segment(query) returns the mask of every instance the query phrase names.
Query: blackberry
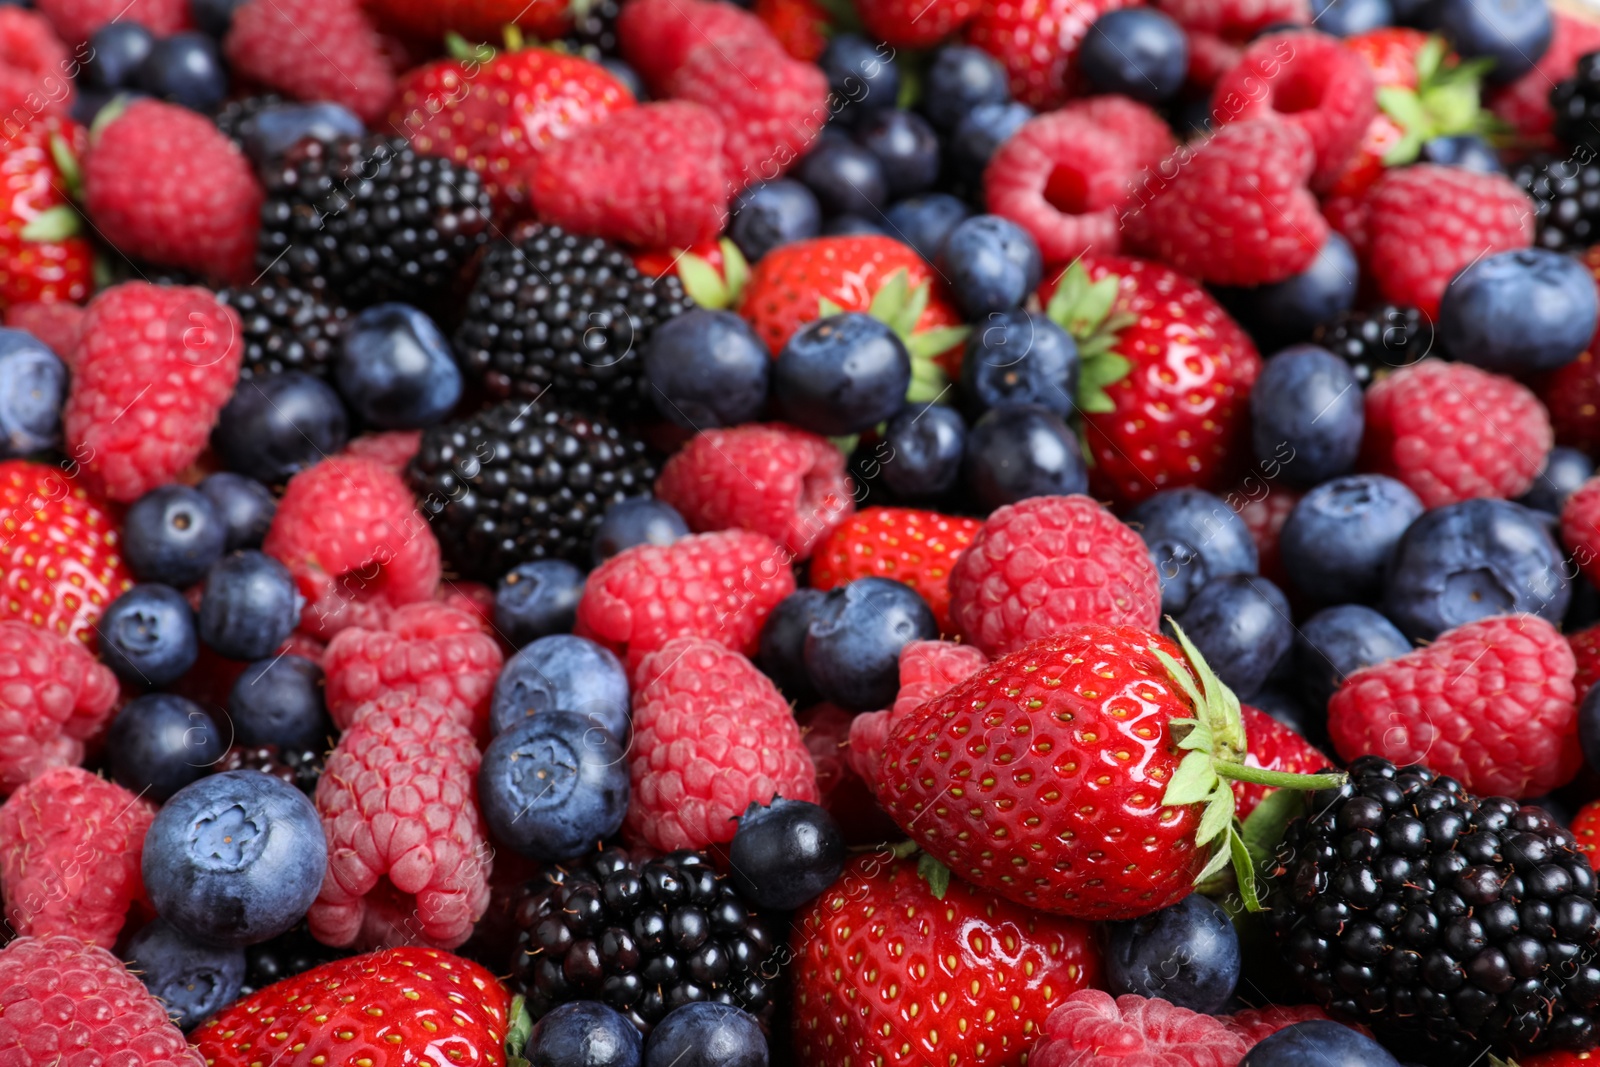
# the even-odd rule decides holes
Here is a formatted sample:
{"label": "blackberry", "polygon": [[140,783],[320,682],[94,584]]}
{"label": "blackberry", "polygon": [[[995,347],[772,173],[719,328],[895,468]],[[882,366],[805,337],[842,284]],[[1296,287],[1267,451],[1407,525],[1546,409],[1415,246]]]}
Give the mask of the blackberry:
{"label": "blackberry", "polygon": [[1536,210],[1535,246],[1561,252],[1581,252],[1600,240],[1600,162],[1589,156],[1582,158],[1559,158],[1541,153],[1519,165],[1512,173],[1512,177],[1533,199]]}
{"label": "blackberry", "polygon": [[218,772],[231,770],[252,769],[271,775],[309,795],[313,792],[323,769],[323,758],[321,754],[310,749],[281,751],[277,745],[267,744],[256,746],[235,745],[226,752],[216,768]]}
{"label": "blackberry", "polygon": [[1600,147],[1600,50],[1582,55],[1575,65],[1574,74],[1558,83],[1550,92],[1549,99],[1554,114],[1552,130],[1560,140],[1575,148],[1579,146]]}
{"label": "blackberry", "polygon": [[353,955],[351,950],[327,946],[313,939],[306,925],[302,924],[276,937],[246,949],[246,973],[240,997],[248,996],[268,986],[303,973],[317,966]]}
{"label": "blackberry", "polygon": [[691,306],[676,273],[655,280],[641,274],[626,251],[604,239],[570,234],[555,226],[533,225],[520,234],[516,242],[496,242],[487,252],[453,344],[464,368],[497,397],[538,398],[550,389],[553,399],[604,402],[608,410],[626,409],[641,400],[641,353],[656,326]]}
{"label": "blackberry", "polygon": [[1395,369],[1415,362],[1427,355],[1432,342],[1431,324],[1425,323],[1421,312],[1416,308],[1386,304],[1365,310],[1353,309],[1342,312],[1332,320],[1319,326],[1314,335],[1314,342],[1346,360],[1351,366],[1358,383],[1365,389]]}
{"label": "blackberry", "polygon": [[1398,1047],[1426,1050],[1429,1061],[1469,1063],[1487,1046],[1519,1050],[1591,1047],[1599,1033],[1595,1008],[1600,1002],[1600,964],[1595,959],[1600,923],[1595,903],[1596,876],[1572,837],[1544,811],[1503,797],[1475,798],[1455,781],[1417,765],[1402,768],[1370,755],[1353,761],[1346,785],[1312,794],[1309,816],[1292,821],[1279,848],[1268,900],[1268,917],[1292,974],[1330,1014],[1368,1024]]}
{"label": "blackberry", "polygon": [[617,55],[618,49],[616,22],[621,9],[620,0],[586,0],[571,5],[572,19],[571,27],[564,40],[571,50],[586,59],[593,61]]}
{"label": "blackberry", "polygon": [[516,938],[511,965],[510,988],[526,995],[529,1013],[537,1019],[564,1001],[601,999],[646,1032],[672,1008],[700,1000],[739,1006],[766,1023],[770,1018],[781,943],[765,920],[752,910],[703,854],[684,850],[656,858],[612,847],[579,865],[550,868],[525,886],[513,909]]}
{"label": "blackberry", "polygon": [[218,291],[217,299],[233,307],[240,316],[245,347],[241,375],[242,379],[296,370],[326,378],[337,353],[350,315],[344,307],[328,303],[314,293],[294,287],[268,283]]}
{"label": "blackberry", "polygon": [[430,308],[447,305],[465,265],[488,238],[491,202],[477,173],[443,159],[420,156],[404,139],[373,136],[324,141],[304,138],[264,170],[258,264],[264,278],[334,296],[358,307],[390,299]]}
{"label": "blackberry", "polygon": [[407,466],[407,477],[433,527],[447,563],[458,576],[494,582],[520,562],[554,557],[588,565],[594,532],[609,505],[626,497],[648,495],[656,474],[655,461],[643,442],[623,434],[604,419],[573,408],[536,408],[523,401],[510,401],[424,431],[418,451]]}

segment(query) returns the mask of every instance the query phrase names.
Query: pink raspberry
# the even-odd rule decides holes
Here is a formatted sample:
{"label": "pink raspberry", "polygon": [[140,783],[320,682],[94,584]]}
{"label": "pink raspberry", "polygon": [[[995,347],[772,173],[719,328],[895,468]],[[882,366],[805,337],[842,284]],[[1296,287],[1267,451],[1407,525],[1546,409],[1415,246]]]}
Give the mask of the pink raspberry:
{"label": "pink raspberry", "polygon": [[44,16],[21,7],[9,7],[0,11],[0,115],[4,115],[3,128],[7,141],[14,143],[22,128],[38,117],[58,116],[67,118],[76,95],[73,77],[87,52],[80,50],[75,58]]}
{"label": "pink raspberry", "polygon": [[736,818],[752,803],[769,804],[775,795],[812,802],[819,800],[815,769],[788,704],[769,679],[742,655],[705,638],[685,637],[669,642],[643,660],[638,673],[645,683],[634,694],[633,739],[630,749],[631,798],[623,829],[626,836],[658,849],[699,848],[732,840]]}
{"label": "pink raspberry", "polygon": [[751,41],[777,45],[762,19],[742,8],[712,0],[632,0],[622,8],[616,23],[618,41],[623,58],[638,71],[648,87],[659,96],[664,94],[671,76],[683,65],[694,48],[708,41],[725,47]]}
{"label": "pink raspberry", "polygon": [[1287,487],[1275,486],[1263,494],[1258,479],[1224,496],[1227,503],[1235,509],[1249,530],[1258,550],[1259,573],[1283,587],[1287,585],[1279,554],[1279,540],[1282,527],[1303,494]]}
{"label": "pink raspberry", "polygon": [[420,448],[421,430],[401,430],[369,433],[350,440],[343,452],[345,456],[369,458],[401,474]]}
{"label": "pink raspberry", "polygon": [[447,579],[442,581],[436,592],[436,601],[470,615],[485,633],[495,634],[496,630],[493,622],[496,591],[485,584],[469,581],[451,581]]}
{"label": "pink raspberry", "polygon": [[655,496],[679,510],[692,530],[706,532],[737,528],[762,533],[783,545],[798,560],[808,559],[817,543],[855,511],[852,482],[845,471],[845,456],[824,437],[779,424],[767,424],[701,431],[666,462],[656,483]]}
{"label": "pink raspberry", "polygon": [[27,331],[46,344],[71,368],[82,328],[85,311],[81,306],[63,301],[44,302],[29,301],[9,305],[4,311],[5,326]]}
{"label": "pink raspberry", "polygon": [[[1600,624],[1566,635],[1575,657],[1576,671],[1574,680],[1576,699],[1581,702],[1589,690],[1600,678]],[[1590,500],[1596,499],[1596,491],[1590,490]],[[1564,532],[1562,538],[1565,543],[1572,544]],[[1582,556],[1577,558],[1581,565]],[[1594,557],[1591,550],[1589,556]]]}
{"label": "pink raspberry", "polygon": [[1075,992],[1049,1014],[1040,1040],[1029,1058],[1030,1067],[1082,1067],[1086,1065],[1125,1062],[1131,1067],[1235,1067],[1248,1049],[1246,1041],[1215,1018],[1178,1007],[1165,1000],[1128,994],[1115,998],[1100,990],[1086,989]]}
{"label": "pink raspberry", "polygon": [[475,778],[481,755],[459,714],[428,699],[396,691],[359,708],[328,760],[314,797],[328,843],[329,868],[320,893],[308,914],[312,934],[325,944],[370,949],[416,943],[451,949],[465,941],[489,904],[492,852],[476,801]]}
{"label": "pink raspberry", "polygon": [[[1569,496],[1563,508],[1560,525],[1561,540],[1572,553],[1572,559],[1581,573],[1592,581],[1600,579],[1600,478],[1591,478]],[[1600,674],[1600,626],[1571,635],[1572,646],[1579,655],[1579,670],[1587,675],[1590,661],[1596,661],[1595,671]]]}
{"label": "pink raspberry", "polygon": [[[1316,1021],[1328,1021],[1329,1017],[1322,1009],[1314,1005],[1268,1005],[1261,1008],[1245,1008],[1231,1015],[1217,1017],[1219,1022],[1243,1039],[1251,1047],[1281,1030],[1298,1023]],[[1370,1032],[1363,1026],[1350,1027],[1370,1036]]]}
{"label": "pink raspberry", "polygon": [[119,786],[74,766],[51,769],[15,791],[0,809],[0,887],[10,928],[20,935],[48,936],[62,934],[110,948],[115,944],[131,905],[145,897],[140,865],[144,840],[154,816],[154,806]]}
{"label": "pink raspberry", "polygon": [[53,25],[62,38],[71,45],[86,41],[95,30],[124,17],[138,22],[159,38],[191,27],[190,3],[186,0],[139,0],[136,13],[130,12],[127,0],[38,0],[36,7]]}
{"label": "pink raspberry", "polygon": [[[370,125],[383,118],[396,91],[396,79],[383,52],[382,40],[356,0],[250,0],[235,9],[224,44],[227,57],[237,75],[305,101],[338,100]],[[316,41],[316,47],[307,47],[307,41]]]}
{"label": "pink raspberry", "polygon": [[903,717],[983,668],[989,659],[975,647],[947,641],[912,641],[902,649],[899,658],[899,690],[892,708],[860,714],[851,722],[846,756],[850,766],[866,783],[876,782],[884,748],[894,725]]}
{"label": "pink raspberry", "polygon": [[120,691],[114,676],[85,650],[81,643],[17,621],[0,621],[0,795],[8,794],[51,768],[76,765],[83,761],[84,742],[96,735],[109,720]]}

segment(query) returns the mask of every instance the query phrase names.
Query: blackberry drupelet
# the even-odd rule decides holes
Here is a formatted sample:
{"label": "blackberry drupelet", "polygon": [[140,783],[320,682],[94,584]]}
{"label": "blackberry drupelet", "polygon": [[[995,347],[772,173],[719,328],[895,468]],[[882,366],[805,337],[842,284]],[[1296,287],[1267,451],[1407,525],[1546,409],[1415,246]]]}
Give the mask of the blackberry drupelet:
{"label": "blackberry drupelet", "polygon": [[429,308],[447,305],[465,265],[489,236],[491,203],[477,173],[446,160],[421,156],[403,139],[372,136],[321,141],[306,137],[262,173],[266,196],[261,212],[258,266],[267,280],[322,292],[358,307],[390,299]]}
{"label": "blackberry drupelet", "polygon": [[642,353],[655,327],[691,306],[676,273],[655,280],[641,275],[626,251],[606,240],[568,233],[555,226],[532,225],[518,235],[516,242],[496,242],[487,252],[453,343],[462,365],[496,397],[540,398],[548,388],[552,399],[603,402],[608,410],[625,409],[641,401]]}
{"label": "blackberry drupelet", "polygon": [[1580,146],[1600,147],[1600,50],[1582,55],[1576,64],[1574,74],[1558,83],[1550,92],[1549,99],[1554,114],[1553,131],[1558,138],[1573,148]]}
{"label": "blackberry drupelet", "polygon": [[1428,1062],[1470,1063],[1488,1044],[1504,1051],[1590,1047],[1599,1033],[1600,976],[1594,872],[1572,837],[1542,810],[1499,797],[1475,798],[1454,781],[1419,766],[1399,768],[1375,756],[1352,762],[1348,784],[1311,795],[1309,815],[1291,822],[1279,850],[1268,901],[1268,916],[1292,974],[1336,1017],[1369,1024],[1396,1047],[1426,1048]]}
{"label": "blackberry drupelet", "polygon": [[240,995],[241,999],[271,985],[326,963],[353,955],[352,951],[324,945],[313,938],[305,925],[301,924],[278,936],[246,949],[246,974]]}
{"label": "blackberry drupelet", "polygon": [[439,541],[446,563],[458,576],[495,582],[520,562],[544,558],[562,558],[588,566],[594,532],[609,505],[625,497],[648,495],[658,469],[645,443],[624,434],[602,418],[571,408],[540,408],[523,401],[507,401],[466,418],[426,429],[419,449],[408,465],[407,478]]}
{"label": "blackberry drupelet", "polygon": [[1513,179],[1527,191],[1534,201],[1536,212],[1535,246],[1561,252],[1581,252],[1600,240],[1600,163],[1593,156],[1562,158],[1541,154],[1522,163],[1512,173]]}
{"label": "blackberry drupelet", "polygon": [[679,851],[657,858],[612,847],[581,864],[551,868],[527,884],[513,906],[513,921],[517,931],[511,966],[510,988],[525,993],[530,1014],[537,1019],[564,1001],[602,999],[647,1033],[670,1009],[699,1000],[740,1006],[766,1024],[773,1004],[772,987],[778,973],[780,943],[767,924],[699,852]]}
{"label": "blackberry drupelet", "polygon": [[275,777],[309,795],[313,792],[323,769],[324,760],[320,753],[309,749],[281,751],[277,745],[266,744],[257,746],[235,745],[228,750],[216,767],[217,772],[245,769],[257,770]]}
{"label": "blackberry drupelet", "polygon": [[564,40],[573,52],[591,61],[617,55],[618,45],[616,22],[621,9],[620,0],[587,0],[587,2],[571,4],[572,25]]}
{"label": "blackberry drupelet", "polygon": [[218,300],[233,307],[240,316],[245,347],[241,379],[296,370],[327,378],[350,316],[346,308],[327,302],[312,292],[294,287],[267,283],[218,291]]}
{"label": "blackberry drupelet", "polygon": [[1384,304],[1365,310],[1357,309],[1347,310],[1318,328],[1313,341],[1351,364],[1357,382],[1365,389],[1395,369],[1415,362],[1427,355],[1433,341],[1431,324],[1425,323],[1419,309],[1390,304]]}

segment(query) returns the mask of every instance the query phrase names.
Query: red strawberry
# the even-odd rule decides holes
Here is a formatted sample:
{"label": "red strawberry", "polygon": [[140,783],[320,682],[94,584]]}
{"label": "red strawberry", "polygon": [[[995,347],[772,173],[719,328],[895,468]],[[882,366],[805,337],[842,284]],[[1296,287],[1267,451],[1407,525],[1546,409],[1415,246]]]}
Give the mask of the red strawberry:
{"label": "red strawberry", "polygon": [[965,31],[966,40],[996,57],[1006,69],[1014,97],[1039,111],[1055,109],[1081,88],[1073,62],[1082,40],[1095,20],[1105,12],[1129,6],[1136,0],[982,0]]}
{"label": "red strawberry", "polygon": [[918,591],[932,610],[942,633],[954,634],[949,616],[949,575],[957,559],[983,526],[977,519],[946,516],[933,511],[877,506],[860,512],[831,531],[816,548],[809,573],[813,588],[828,590],[866,576],[886,577],[903,582]]}
{"label": "red strawberry", "polygon": [[1240,43],[1251,39],[1270,27],[1308,24],[1312,21],[1309,0],[1157,0],[1156,5],[1191,33],[1198,31],[1210,33],[1228,41]]}
{"label": "red strawberry", "polygon": [[1558,1050],[1538,1053],[1521,1057],[1515,1061],[1518,1067],[1580,1067],[1600,1063],[1600,1048],[1578,1051]]}
{"label": "red strawberry", "polygon": [[970,21],[980,6],[978,0],[855,0],[854,7],[867,31],[875,38],[895,48],[926,48],[937,44]]}
{"label": "red strawberry", "polygon": [[764,23],[786,52],[795,59],[813,62],[821,55],[827,44],[829,24],[827,14],[814,0],[756,0],[751,10]]}
{"label": "red strawberry", "polygon": [[365,7],[381,28],[406,37],[436,40],[451,32],[472,40],[498,39],[508,24],[520,26],[532,37],[551,39],[559,37],[569,23],[569,3],[565,0],[363,0]]}
{"label": "red strawberry", "polygon": [[1600,871],[1600,799],[1584,804],[1574,816],[1569,829],[1576,841],[1576,848],[1587,856],[1592,866]]}
{"label": "red strawberry", "polygon": [[76,163],[88,146],[86,130],[68,119],[50,117],[37,120],[9,139],[0,158],[0,306],[8,307],[30,301],[82,303],[93,287],[91,248],[70,198],[76,178]]}

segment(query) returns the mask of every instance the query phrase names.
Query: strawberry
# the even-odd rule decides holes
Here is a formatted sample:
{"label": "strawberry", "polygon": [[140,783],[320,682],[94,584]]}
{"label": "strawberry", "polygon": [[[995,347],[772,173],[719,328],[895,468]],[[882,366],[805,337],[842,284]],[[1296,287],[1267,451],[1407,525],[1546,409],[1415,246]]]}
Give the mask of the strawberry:
{"label": "strawberry", "polygon": [[569,23],[569,0],[364,0],[364,5],[379,27],[404,37],[436,40],[451,32],[473,40],[497,39],[508,24],[516,24],[535,38],[552,39],[560,37]]}
{"label": "strawberry", "polygon": [[1582,806],[1574,816],[1569,829],[1576,841],[1576,848],[1589,859],[1591,865],[1600,870],[1600,801],[1591,801]]}
{"label": "strawberry", "polygon": [[814,63],[826,47],[829,27],[827,12],[814,0],[756,0],[752,8],[753,13],[763,22],[782,46],[785,52],[796,59]]}
{"label": "strawberry", "polygon": [[45,117],[22,128],[0,153],[0,307],[31,301],[85,301],[93,287],[91,247],[81,231],[81,219],[70,200],[78,184],[77,160],[88,146],[85,128],[65,118]]}
{"label": "strawberry", "polygon": [[[1296,773],[1309,774],[1332,765],[1332,761],[1290,726],[1249,705],[1243,705],[1241,709],[1249,745],[1244,761],[1245,766]],[[1271,791],[1270,787],[1235,780],[1231,785],[1236,796],[1238,817],[1245,820]]]}
{"label": "strawberry", "polygon": [[949,574],[959,556],[983,525],[978,519],[946,516],[932,511],[891,507],[875,507],[860,512],[837,527],[814,548],[810,572],[811,584],[816,589],[828,590],[865,576],[887,577],[910,585],[929,603],[942,633],[954,634],[949,616]]}
{"label": "strawberry", "polygon": [[1073,63],[1080,43],[1095,20],[1108,11],[1128,6],[1137,0],[983,0],[965,30],[966,40],[997,58],[1006,70],[1014,97],[1039,111],[1056,109],[1081,87]]}

